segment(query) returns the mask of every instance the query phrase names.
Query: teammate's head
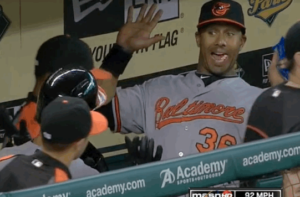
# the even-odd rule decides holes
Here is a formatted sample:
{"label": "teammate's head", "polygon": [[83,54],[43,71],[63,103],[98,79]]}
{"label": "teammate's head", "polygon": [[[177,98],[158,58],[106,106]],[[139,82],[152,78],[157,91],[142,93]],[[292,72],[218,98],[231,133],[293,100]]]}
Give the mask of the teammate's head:
{"label": "teammate's head", "polygon": [[90,108],[86,102],[82,99],[74,97],[67,97],[58,97],[48,104],[44,109],[41,115],[41,127],[42,145],[45,152],[57,154],[68,155],[73,159],[80,157],[86,148],[88,141],[87,137],[90,135],[95,135],[100,133],[106,130],[108,126],[108,123],[106,118],[98,112],[90,111]]}
{"label": "teammate's head", "polygon": [[[88,71],[82,68],[68,66],[70,67],[61,68],[48,77],[48,78],[44,83],[41,89],[38,98],[37,105],[36,120],[40,123],[41,119],[41,115],[44,108],[52,101],[58,97],[67,96],[78,97],[86,101],[90,109],[94,109],[104,104],[106,100],[106,96],[104,90],[98,86],[96,81],[92,74]],[[101,79],[105,79],[110,77],[110,74],[103,71]]]}
{"label": "teammate's head", "polygon": [[198,71],[205,73],[209,73],[217,75],[231,75],[235,73],[235,67],[236,60],[240,51],[243,47],[246,41],[244,21],[244,16],[242,8],[240,4],[231,0],[221,0],[217,1],[213,0],[206,3],[202,6],[197,28],[196,37],[197,44],[200,48],[199,63]]}
{"label": "teammate's head", "polygon": [[38,50],[36,57],[35,64],[35,75],[37,79],[51,74],[60,68],[71,64],[74,66],[81,66],[88,70],[94,69],[92,55],[88,45],[84,42],[76,38],[64,35],[60,35],[49,39],[42,44]]}
{"label": "teammate's head", "polygon": [[296,23],[288,30],[288,31],[285,38],[285,49],[286,57],[288,62],[287,64],[288,66],[287,67],[293,74],[295,71],[300,73],[300,42],[299,38],[300,32],[300,21]]}

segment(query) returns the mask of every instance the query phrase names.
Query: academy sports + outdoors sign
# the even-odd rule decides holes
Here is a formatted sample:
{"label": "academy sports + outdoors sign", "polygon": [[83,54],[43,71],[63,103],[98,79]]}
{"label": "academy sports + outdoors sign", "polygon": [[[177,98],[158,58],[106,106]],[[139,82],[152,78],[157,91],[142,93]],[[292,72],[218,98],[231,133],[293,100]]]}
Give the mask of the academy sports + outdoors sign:
{"label": "academy sports + outdoors sign", "polygon": [[[35,189],[9,193],[9,197],[19,197],[23,196],[40,197],[52,197],[64,194],[73,197],[78,197],[89,196],[93,197],[100,196],[108,196],[117,197],[121,195],[126,197],[143,196],[166,196],[183,194],[188,192],[188,188],[195,187],[207,187],[243,178],[245,179],[295,167],[300,165],[299,148],[300,135],[297,132],[292,134],[286,135],[269,139],[230,147],[223,149],[197,155],[190,156],[180,159],[172,160],[123,169],[105,173],[97,176],[88,177],[81,180],[72,180],[64,183],[41,187]],[[204,176],[206,179],[199,179],[183,184],[178,184],[178,180],[198,177]],[[275,152],[280,150],[286,153],[280,161],[271,155]],[[251,158],[251,166],[244,163]],[[165,172],[171,171],[169,178],[165,176]],[[264,160],[258,159],[262,151]],[[216,174],[219,176],[212,176]]]}

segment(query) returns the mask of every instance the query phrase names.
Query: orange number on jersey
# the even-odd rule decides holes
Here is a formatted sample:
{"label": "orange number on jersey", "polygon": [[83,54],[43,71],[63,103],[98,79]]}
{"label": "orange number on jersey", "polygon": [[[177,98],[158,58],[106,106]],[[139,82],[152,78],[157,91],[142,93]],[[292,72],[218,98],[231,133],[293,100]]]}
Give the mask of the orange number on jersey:
{"label": "orange number on jersey", "polygon": [[227,142],[231,144],[229,145],[236,145],[236,139],[235,137],[228,134],[221,136],[220,140],[218,145],[216,144],[218,139],[218,134],[216,130],[211,128],[205,128],[199,131],[200,136],[201,135],[204,135],[205,137],[208,133],[210,136],[205,138],[205,145],[206,143],[205,147],[203,144],[199,143],[196,144],[196,147],[198,151],[202,153],[205,152],[211,151],[217,148],[218,149],[224,148],[228,147]]}
{"label": "orange number on jersey", "polygon": [[[232,145],[236,145],[236,139],[235,137],[228,134],[224,135],[220,138],[219,146],[218,144],[218,149],[225,148]],[[228,143],[229,143],[229,145],[225,144]]]}
{"label": "orange number on jersey", "polygon": [[200,129],[199,134],[202,135],[206,136],[207,134],[211,135],[205,139],[206,147],[199,143],[196,144],[196,146],[199,152],[205,152],[210,151],[215,149],[215,143],[217,142],[218,138],[218,134],[215,129],[209,128],[205,128],[201,130]]}

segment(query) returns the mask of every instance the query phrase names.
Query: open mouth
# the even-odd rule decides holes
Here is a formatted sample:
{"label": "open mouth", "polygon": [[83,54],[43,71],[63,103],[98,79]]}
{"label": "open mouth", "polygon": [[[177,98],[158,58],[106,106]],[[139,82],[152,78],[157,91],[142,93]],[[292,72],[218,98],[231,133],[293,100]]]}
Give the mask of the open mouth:
{"label": "open mouth", "polygon": [[225,61],[226,59],[227,61],[228,55],[224,53],[216,53],[212,52],[211,55],[213,59],[217,62],[221,62],[220,63]]}

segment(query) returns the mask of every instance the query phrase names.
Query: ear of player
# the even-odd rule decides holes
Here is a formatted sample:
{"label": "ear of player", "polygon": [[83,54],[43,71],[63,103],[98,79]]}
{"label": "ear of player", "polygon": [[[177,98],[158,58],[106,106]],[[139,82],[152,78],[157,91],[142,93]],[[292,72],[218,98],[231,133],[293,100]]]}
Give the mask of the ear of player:
{"label": "ear of player", "polygon": [[162,157],[163,149],[161,145],[157,146],[156,151],[154,157],[154,150],[155,146],[154,141],[153,139],[148,139],[148,137],[142,137],[141,139],[138,137],[134,137],[132,141],[127,135],[125,138],[125,143],[128,150],[128,153],[130,158],[133,165],[139,165],[152,162],[159,161],[160,161]]}

